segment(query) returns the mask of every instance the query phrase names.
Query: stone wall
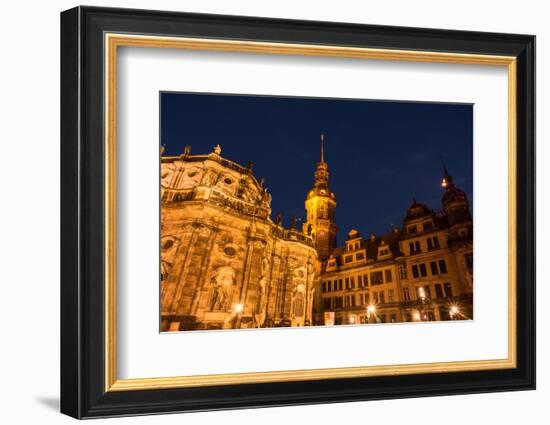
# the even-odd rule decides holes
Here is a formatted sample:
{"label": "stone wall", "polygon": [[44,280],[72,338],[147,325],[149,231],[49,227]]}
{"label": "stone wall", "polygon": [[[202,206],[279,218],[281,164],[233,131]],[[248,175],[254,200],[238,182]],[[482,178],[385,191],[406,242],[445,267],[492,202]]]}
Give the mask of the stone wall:
{"label": "stone wall", "polygon": [[294,229],[286,229],[270,220],[270,195],[254,177],[250,169],[231,162],[214,153],[209,155],[163,158],[161,172],[161,306],[163,331],[202,329],[245,328],[272,326],[299,326],[311,324],[314,266],[317,255],[311,239]]}

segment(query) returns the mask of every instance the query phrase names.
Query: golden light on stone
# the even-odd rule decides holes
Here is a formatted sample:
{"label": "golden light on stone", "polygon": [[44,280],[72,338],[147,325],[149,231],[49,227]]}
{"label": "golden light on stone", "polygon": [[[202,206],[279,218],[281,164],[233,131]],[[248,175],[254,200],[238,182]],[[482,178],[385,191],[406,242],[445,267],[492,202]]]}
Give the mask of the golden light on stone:
{"label": "golden light on stone", "polygon": [[[324,134],[321,141],[319,161],[315,165],[312,187],[304,187],[306,218],[294,216],[289,227],[283,225],[283,211],[272,220],[271,197],[266,185],[273,175],[265,182],[254,175],[251,165],[243,166],[222,156],[222,146],[216,145],[208,154],[192,154],[189,146],[181,156],[161,156],[161,331],[336,325],[453,319],[472,317],[473,265],[472,221],[467,198],[453,183],[453,179],[445,167],[441,185],[443,189],[442,210],[433,210],[415,200],[405,212],[402,226],[395,225],[388,233],[364,238],[356,229],[347,233],[347,239],[337,244],[336,197],[329,184],[329,164],[324,155]],[[461,306],[448,304],[450,300],[459,300]]]}

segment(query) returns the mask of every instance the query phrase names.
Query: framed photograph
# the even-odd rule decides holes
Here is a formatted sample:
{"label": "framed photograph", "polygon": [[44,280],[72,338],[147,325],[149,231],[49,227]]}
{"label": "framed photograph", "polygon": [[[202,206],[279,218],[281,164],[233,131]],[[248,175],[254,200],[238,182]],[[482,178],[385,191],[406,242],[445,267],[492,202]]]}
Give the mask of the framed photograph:
{"label": "framed photograph", "polygon": [[534,36],[86,7],[78,7],[61,13],[61,161],[62,165],[61,412],[79,418],[535,389],[535,267]]}

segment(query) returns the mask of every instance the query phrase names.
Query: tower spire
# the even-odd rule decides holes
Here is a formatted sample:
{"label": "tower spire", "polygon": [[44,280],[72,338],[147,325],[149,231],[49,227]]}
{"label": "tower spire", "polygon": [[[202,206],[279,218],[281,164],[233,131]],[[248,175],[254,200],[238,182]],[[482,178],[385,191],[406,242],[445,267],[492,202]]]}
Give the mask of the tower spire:
{"label": "tower spire", "polygon": [[319,259],[323,261],[329,258],[334,249],[337,245],[336,237],[338,229],[334,219],[335,208],[337,204],[335,195],[330,189],[328,183],[329,178],[328,165],[325,161],[324,152],[324,145],[325,133],[320,133],[320,157],[316,165],[314,176],[314,186],[308,193],[305,202],[306,215],[307,219],[302,226],[303,232],[308,234],[313,238]]}
{"label": "tower spire", "polygon": [[325,134],[321,132],[320,139],[320,159],[317,163],[315,174],[315,185],[316,187],[321,185],[326,187],[328,183],[328,165],[325,161],[324,156],[324,142]]}
{"label": "tower spire", "polygon": [[444,161],[442,156],[440,156],[443,169],[443,175],[442,184],[441,182],[442,187],[446,188],[451,186],[453,182],[453,178],[452,177],[449,173],[446,167],[446,165]]}
{"label": "tower spire", "polygon": [[320,162],[324,162],[324,133],[321,133],[320,138],[321,142],[320,143]]}
{"label": "tower spire", "polygon": [[449,175],[448,170],[447,171],[446,165],[442,156],[440,156],[440,158],[444,174],[444,176],[445,176]]}

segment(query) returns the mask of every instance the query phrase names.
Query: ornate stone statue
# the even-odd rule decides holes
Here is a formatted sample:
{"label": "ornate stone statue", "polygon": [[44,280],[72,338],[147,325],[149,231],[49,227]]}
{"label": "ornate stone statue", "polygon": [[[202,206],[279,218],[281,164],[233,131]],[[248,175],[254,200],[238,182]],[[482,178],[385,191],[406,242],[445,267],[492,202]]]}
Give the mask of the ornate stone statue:
{"label": "ornate stone statue", "polygon": [[276,216],[276,221],[275,221],[278,226],[281,225],[282,221],[282,213],[280,212],[278,212]]}
{"label": "ornate stone statue", "polygon": [[221,155],[222,149],[220,145],[221,144],[217,144],[213,149],[213,152],[218,155]]}
{"label": "ornate stone statue", "polygon": [[184,155],[189,155],[191,152],[191,145],[186,145],[184,149]]}
{"label": "ornate stone statue", "polygon": [[212,290],[212,295],[210,301],[210,309],[214,311],[226,311],[229,307],[229,298],[235,278],[235,271],[230,266],[222,266],[216,270],[211,280]]}

